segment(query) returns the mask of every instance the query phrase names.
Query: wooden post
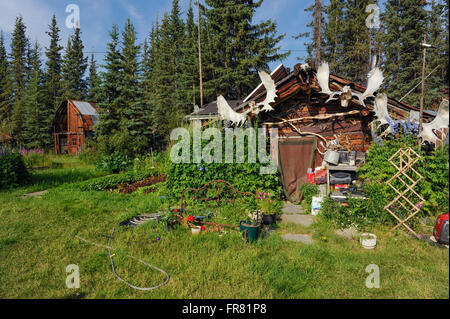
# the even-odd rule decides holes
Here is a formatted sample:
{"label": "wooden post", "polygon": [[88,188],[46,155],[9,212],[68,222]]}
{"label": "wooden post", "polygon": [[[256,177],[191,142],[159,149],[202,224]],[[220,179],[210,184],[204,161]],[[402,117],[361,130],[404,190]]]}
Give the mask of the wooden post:
{"label": "wooden post", "polygon": [[200,17],[200,13],[199,0],[197,0],[198,21],[198,40],[199,60],[199,67],[200,87],[200,106],[202,109],[203,105],[203,91],[202,72],[202,65],[201,46],[201,34]]}
{"label": "wooden post", "polygon": [[424,80],[425,74],[426,54],[426,47],[427,49],[426,40],[426,34],[424,37],[424,41],[422,45],[424,47],[423,54],[422,76],[421,88],[420,103],[420,107],[419,126],[419,133],[422,132],[423,121],[423,117],[424,97]]}

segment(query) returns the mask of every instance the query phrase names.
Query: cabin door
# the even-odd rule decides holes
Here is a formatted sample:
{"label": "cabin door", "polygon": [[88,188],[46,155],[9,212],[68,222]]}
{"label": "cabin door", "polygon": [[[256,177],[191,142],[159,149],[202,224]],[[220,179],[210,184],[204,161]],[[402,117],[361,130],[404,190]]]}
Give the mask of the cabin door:
{"label": "cabin door", "polygon": [[59,150],[61,154],[67,153],[68,149],[67,139],[67,135],[60,135],[59,138]]}
{"label": "cabin door", "polygon": [[314,163],[314,154],[317,147],[317,137],[287,137],[285,138],[279,137],[279,169],[281,173],[281,179],[285,195],[288,200],[294,203],[299,203],[302,198],[300,191],[301,191],[301,185],[306,182],[308,168],[312,168]]}

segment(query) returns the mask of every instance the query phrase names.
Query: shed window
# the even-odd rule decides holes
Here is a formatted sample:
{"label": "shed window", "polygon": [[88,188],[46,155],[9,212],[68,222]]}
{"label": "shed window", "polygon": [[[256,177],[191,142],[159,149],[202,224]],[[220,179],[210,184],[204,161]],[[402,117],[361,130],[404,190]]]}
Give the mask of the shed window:
{"label": "shed window", "polygon": [[72,138],[72,144],[75,145],[76,145],[76,138],[74,138],[76,137]]}

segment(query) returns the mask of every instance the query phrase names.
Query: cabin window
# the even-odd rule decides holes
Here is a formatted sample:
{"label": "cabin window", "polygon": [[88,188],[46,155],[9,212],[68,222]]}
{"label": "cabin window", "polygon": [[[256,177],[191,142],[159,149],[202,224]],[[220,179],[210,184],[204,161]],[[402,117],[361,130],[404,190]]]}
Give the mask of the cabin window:
{"label": "cabin window", "polygon": [[76,143],[76,138],[74,138],[76,137],[72,138],[72,143],[75,147]]}

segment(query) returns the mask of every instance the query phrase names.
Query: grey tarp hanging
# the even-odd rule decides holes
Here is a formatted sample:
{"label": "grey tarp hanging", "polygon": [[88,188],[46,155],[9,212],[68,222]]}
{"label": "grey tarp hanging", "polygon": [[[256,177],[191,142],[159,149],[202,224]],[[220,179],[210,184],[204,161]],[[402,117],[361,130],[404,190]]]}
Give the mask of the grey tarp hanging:
{"label": "grey tarp hanging", "polygon": [[288,138],[279,138],[279,157],[279,168],[281,175],[281,179],[283,186],[284,192],[288,200],[294,203],[299,203],[302,198],[300,191],[302,183],[306,182],[307,176],[307,169],[312,167],[314,162],[314,155],[317,145],[317,137],[290,137]]}

